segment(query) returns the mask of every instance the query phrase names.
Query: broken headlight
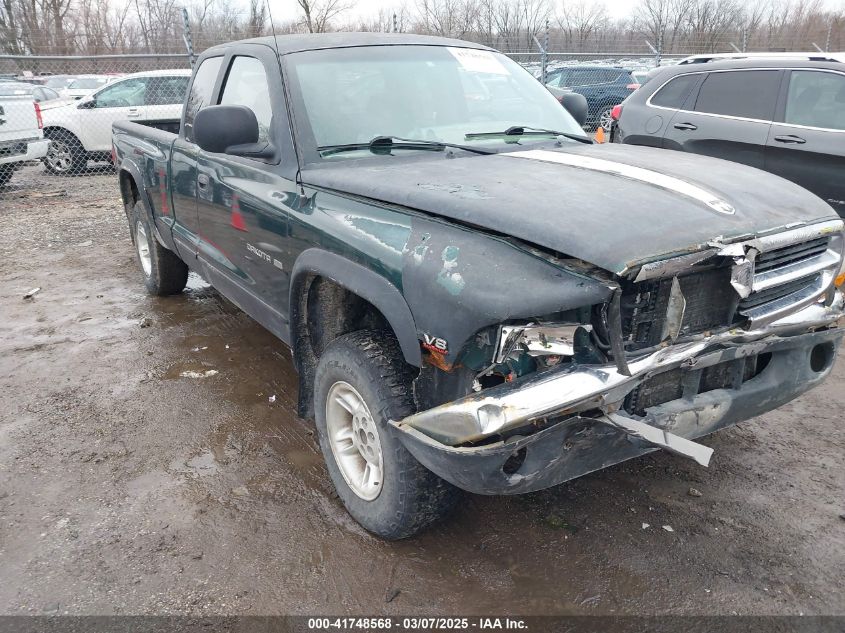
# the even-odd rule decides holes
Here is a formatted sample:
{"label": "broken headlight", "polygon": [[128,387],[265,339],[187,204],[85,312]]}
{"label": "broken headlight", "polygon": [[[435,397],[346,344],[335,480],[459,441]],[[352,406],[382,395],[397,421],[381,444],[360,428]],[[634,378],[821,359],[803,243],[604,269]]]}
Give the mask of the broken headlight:
{"label": "broken headlight", "polygon": [[562,324],[548,323],[538,324],[531,323],[524,325],[507,325],[501,327],[494,361],[498,364],[506,362],[508,358],[512,358],[527,355],[534,358],[542,358],[549,365],[556,364],[567,358],[574,358],[578,347],[589,339],[592,326],[588,324]]}

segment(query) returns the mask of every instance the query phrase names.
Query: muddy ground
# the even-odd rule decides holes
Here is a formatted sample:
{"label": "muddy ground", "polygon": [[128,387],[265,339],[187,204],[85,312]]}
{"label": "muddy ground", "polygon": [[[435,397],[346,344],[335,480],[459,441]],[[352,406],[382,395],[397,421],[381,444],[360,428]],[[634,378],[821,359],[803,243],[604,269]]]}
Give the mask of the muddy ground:
{"label": "muddy ground", "polygon": [[[196,277],[184,295],[160,300],[146,296],[133,255],[113,173],[95,173],[75,178],[54,178],[33,167],[19,173],[0,199],[0,487],[0,613],[155,614],[456,613],[469,614],[844,614],[843,573],[845,566],[845,430],[845,362],[840,362],[827,384],[782,409],[705,439],[716,452],[710,469],[665,453],[642,458],[540,493],[512,498],[469,496],[450,520],[414,540],[387,544],[367,534],[349,518],[334,494],[309,422],[295,417],[296,380],[287,348]],[[42,288],[31,301],[22,296],[33,287]]]}

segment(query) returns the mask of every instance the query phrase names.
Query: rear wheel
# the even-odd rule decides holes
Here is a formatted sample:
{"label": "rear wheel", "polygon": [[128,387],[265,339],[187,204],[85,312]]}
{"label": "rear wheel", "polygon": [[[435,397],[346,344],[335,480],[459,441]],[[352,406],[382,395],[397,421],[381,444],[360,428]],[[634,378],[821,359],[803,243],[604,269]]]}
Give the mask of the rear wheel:
{"label": "rear wheel", "polygon": [[133,208],[130,218],[133,242],[135,246],[137,259],[141,268],[146,288],[150,294],[161,296],[180,293],[186,285],[189,271],[188,267],[176,254],[159,244],[146,218],[145,210],[142,202],[138,201]]}
{"label": "rear wheel", "polygon": [[82,173],[87,166],[88,158],[86,151],[80,142],[72,133],[61,130],[49,130],[44,136],[50,140],[47,153],[43,160],[46,168],[50,173],[58,175],[76,175]]}
{"label": "rear wheel", "polygon": [[315,376],[315,416],[320,444],[329,473],[340,498],[351,515],[367,530],[386,539],[400,539],[414,535],[447,514],[458,497],[458,490],[423,467],[404,447],[388,424],[389,419],[400,420],[413,412],[410,388],[412,375],[392,334],[384,331],[362,330],[339,337],[328,345],[320,359]]}
{"label": "rear wheel", "polygon": [[598,127],[603,128],[606,133],[610,133],[613,122],[612,113],[612,107],[609,107],[601,111],[599,115],[598,122]]}

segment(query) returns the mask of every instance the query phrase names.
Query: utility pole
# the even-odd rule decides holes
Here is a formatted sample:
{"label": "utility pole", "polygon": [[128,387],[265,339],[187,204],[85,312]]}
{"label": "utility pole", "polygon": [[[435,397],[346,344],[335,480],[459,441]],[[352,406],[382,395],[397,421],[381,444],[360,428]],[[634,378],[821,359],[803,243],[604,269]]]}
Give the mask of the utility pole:
{"label": "utility pole", "polygon": [[547,72],[548,58],[549,36],[549,21],[550,20],[546,19],[545,24],[545,30],[543,50],[542,63],[542,82],[544,86],[546,84]]}
{"label": "utility pole", "polygon": [[661,60],[663,49],[663,34],[662,29],[658,36],[657,49],[655,66],[658,67],[661,65]]}
{"label": "utility pole", "polygon": [[193,66],[195,62],[195,56],[194,52],[188,12],[187,8],[183,6],[182,13],[184,30],[183,35],[183,39],[186,46],[190,64]]}
{"label": "utility pole", "polygon": [[826,39],[825,52],[829,52],[830,51],[831,41],[833,22],[831,21],[828,28],[827,35]]}
{"label": "utility pole", "polygon": [[742,44],[741,48],[743,53],[747,52],[748,40],[748,27],[744,26],[742,30]]}
{"label": "utility pole", "polygon": [[[537,38],[536,34],[533,34],[532,36],[541,54],[541,73],[540,80],[543,85],[545,85],[546,81],[547,53],[546,49],[542,43]],[[547,37],[546,40],[547,43]]]}

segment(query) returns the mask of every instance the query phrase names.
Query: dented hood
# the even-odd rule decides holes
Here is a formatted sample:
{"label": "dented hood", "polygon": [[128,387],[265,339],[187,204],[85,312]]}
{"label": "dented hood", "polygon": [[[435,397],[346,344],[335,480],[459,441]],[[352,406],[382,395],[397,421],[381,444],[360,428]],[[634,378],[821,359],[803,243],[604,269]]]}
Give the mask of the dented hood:
{"label": "dented hood", "polygon": [[800,222],[810,222],[838,217],[825,202],[797,185],[763,171],[731,162],[674,151],[621,145],[573,145],[562,148],[538,149],[536,144],[520,150],[492,155],[470,155],[449,159],[440,153],[404,159],[363,159],[302,171],[303,183],[399,205],[501,233],[580,259],[616,273],[637,265],[672,254],[697,249],[708,242],[754,236]]}

